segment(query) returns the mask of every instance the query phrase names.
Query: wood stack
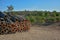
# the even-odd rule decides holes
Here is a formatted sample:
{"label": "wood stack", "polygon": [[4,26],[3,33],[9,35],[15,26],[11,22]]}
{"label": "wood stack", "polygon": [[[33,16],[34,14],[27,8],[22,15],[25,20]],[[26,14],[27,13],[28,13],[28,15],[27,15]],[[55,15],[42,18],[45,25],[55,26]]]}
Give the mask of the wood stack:
{"label": "wood stack", "polygon": [[19,32],[28,31],[30,28],[30,22],[27,20],[25,20],[20,22],[16,21],[15,23],[11,24],[7,23],[9,24],[2,22],[0,24],[0,34],[9,34]]}

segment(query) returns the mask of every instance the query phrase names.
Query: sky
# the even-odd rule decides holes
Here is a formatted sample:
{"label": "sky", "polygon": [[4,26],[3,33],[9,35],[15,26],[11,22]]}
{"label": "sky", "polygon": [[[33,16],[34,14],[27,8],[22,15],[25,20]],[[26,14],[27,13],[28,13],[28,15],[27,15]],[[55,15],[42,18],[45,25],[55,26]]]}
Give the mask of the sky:
{"label": "sky", "polygon": [[26,9],[27,10],[33,11],[32,10],[34,11],[35,10],[39,11],[42,10],[44,11],[45,10],[50,11],[57,10],[55,11],[60,11],[60,0],[0,0],[0,11],[6,11],[7,10],[7,6],[12,5],[13,5],[15,11],[22,11]]}

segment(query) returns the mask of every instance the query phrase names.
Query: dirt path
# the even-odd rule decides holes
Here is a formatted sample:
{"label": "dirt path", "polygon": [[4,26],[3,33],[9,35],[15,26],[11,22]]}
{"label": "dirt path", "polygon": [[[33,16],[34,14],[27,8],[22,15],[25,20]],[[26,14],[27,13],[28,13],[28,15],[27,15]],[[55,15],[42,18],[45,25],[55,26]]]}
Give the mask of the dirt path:
{"label": "dirt path", "polygon": [[45,30],[44,28],[38,27],[31,27],[30,31],[26,32],[19,33],[13,34],[4,35],[0,35],[0,40],[60,40],[60,31],[54,30],[48,30],[50,29]]}

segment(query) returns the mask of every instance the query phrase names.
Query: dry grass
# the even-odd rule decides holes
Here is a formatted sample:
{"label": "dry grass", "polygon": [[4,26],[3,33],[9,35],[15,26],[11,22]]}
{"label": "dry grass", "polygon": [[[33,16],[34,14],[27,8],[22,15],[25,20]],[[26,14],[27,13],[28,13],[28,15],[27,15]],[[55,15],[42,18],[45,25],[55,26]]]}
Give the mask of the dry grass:
{"label": "dry grass", "polygon": [[24,32],[13,34],[1,35],[0,36],[0,40],[60,40],[60,31],[56,30],[53,30],[49,28],[37,27],[31,27],[31,28],[28,32]]}

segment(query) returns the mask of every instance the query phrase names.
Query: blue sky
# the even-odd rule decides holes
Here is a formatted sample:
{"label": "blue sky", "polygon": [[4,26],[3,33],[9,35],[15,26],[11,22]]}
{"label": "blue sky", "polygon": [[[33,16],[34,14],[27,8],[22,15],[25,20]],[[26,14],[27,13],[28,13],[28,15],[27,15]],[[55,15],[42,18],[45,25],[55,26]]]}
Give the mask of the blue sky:
{"label": "blue sky", "polygon": [[0,0],[0,11],[6,11],[7,10],[7,6],[12,5],[14,6],[14,10],[26,10],[24,9],[29,10],[45,10],[54,11],[52,10],[60,11],[60,0]]}

